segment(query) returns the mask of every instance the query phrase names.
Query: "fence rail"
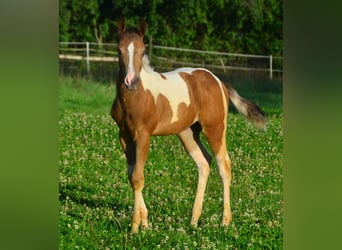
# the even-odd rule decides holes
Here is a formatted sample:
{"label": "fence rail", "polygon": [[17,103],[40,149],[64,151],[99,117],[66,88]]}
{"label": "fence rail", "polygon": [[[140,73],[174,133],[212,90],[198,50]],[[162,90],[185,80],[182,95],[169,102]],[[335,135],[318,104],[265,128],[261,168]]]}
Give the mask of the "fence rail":
{"label": "fence rail", "polygon": [[[223,52],[179,48],[156,45],[150,45],[149,52],[150,61],[158,68],[165,70],[169,70],[177,66],[183,66],[204,67],[209,68],[215,71],[220,71],[225,73],[229,71],[243,71],[268,72],[270,80],[273,78],[274,73],[282,74],[283,57],[281,57],[270,55],[259,55]],[[118,61],[117,51],[116,48],[117,44],[113,43],[102,43],[102,44],[87,42],[59,42],[59,60],[68,60],[85,61],[88,74],[90,71],[90,62],[114,62]]]}

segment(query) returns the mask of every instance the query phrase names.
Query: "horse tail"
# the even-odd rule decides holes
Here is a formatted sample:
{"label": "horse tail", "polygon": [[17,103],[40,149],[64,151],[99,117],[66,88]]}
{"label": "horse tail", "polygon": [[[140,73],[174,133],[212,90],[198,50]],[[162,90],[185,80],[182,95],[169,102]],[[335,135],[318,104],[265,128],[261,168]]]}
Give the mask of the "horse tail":
{"label": "horse tail", "polygon": [[260,107],[255,104],[255,103],[240,96],[235,89],[228,85],[226,85],[229,93],[229,98],[230,100],[239,112],[241,114],[251,122],[256,127],[260,129],[266,130],[267,122],[267,120],[265,114],[261,109]]}

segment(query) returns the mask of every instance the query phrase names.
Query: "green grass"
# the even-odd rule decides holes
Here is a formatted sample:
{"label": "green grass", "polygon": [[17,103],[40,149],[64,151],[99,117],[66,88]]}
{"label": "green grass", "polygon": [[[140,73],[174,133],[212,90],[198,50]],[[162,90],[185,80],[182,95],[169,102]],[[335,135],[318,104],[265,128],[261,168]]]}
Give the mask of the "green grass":
{"label": "green grass", "polygon": [[103,114],[109,114],[110,112],[112,102],[115,96],[115,85],[94,84],[90,81],[82,78],[75,79],[70,77],[61,77],[59,83],[60,81],[59,90],[59,108],[62,113],[67,110],[75,112],[81,112]]}
{"label": "green grass", "polygon": [[[113,86],[94,83],[80,79],[60,78],[59,161],[60,191],[60,249],[244,249],[282,249],[283,231],[283,179],[282,168],[283,162],[282,105],[274,101],[281,100],[279,96],[273,99],[274,103],[268,100],[264,103],[260,102],[265,111],[270,111],[268,131],[264,132],[257,131],[238,114],[230,113],[228,122],[227,145],[233,164],[231,194],[233,221],[227,229],[220,226],[222,209],[222,186],[214,161],[212,164],[201,217],[198,229],[190,226],[191,213],[197,182],[197,171],[195,165],[187,154],[176,136],[160,137],[151,138],[150,154],[145,169],[145,186],[143,193],[149,213],[150,228],[135,235],[130,234],[130,224],[133,207],[133,196],[127,177],[125,158],[118,141],[118,129],[111,118],[109,112],[115,93]],[[258,95],[265,95],[264,90]]]}

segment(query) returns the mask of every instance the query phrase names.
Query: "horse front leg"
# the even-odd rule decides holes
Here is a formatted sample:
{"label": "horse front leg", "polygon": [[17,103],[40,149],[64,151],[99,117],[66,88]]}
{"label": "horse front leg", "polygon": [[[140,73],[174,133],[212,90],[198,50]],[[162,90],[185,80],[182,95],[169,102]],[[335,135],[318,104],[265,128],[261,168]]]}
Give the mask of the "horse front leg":
{"label": "horse front leg", "polygon": [[138,233],[140,224],[141,224],[144,229],[148,227],[148,212],[143,198],[142,191],[144,187],[144,168],[147,157],[149,146],[149,135],[146,133],[142,133],[138,135],[136,140],[131,142],[126,145],[126,151],[128,167],[128,174],[129,180],[133,190],[134,196],[134,208],[132,218],[132,233]]}

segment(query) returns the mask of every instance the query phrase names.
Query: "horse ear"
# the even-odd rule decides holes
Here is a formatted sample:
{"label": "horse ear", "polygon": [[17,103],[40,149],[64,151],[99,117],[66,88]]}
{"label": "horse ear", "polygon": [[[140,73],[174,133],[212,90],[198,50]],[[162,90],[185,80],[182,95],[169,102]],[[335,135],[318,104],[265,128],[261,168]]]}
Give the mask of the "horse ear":
{"label": "horse ear", "polygon": [[138,29],[140,35],[143,36],[146,34],[147,26],[147,24],[145,20],[143,19],[142,19],[139,24]]}
{"label": "horse ear", "polygon": [[118,33],[120,34],[126,31],[126,24],[124,19],[120,19],[118,23]]}

